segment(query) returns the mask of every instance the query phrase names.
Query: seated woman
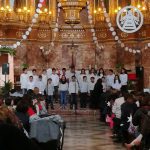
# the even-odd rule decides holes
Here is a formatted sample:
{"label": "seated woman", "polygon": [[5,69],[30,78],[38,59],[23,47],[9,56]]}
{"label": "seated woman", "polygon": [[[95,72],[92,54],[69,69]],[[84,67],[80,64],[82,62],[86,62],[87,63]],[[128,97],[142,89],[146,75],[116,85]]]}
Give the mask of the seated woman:
{"label": "seated woman", "polygon": [[40,149],[34,142],[27,138],[25,134],[22,131],[22,126],[14,113],[7,108],[8,107],[1,106],[0,109],[0,146],[2,150],[21,150],[19,149],[26,150],[40,150]]}

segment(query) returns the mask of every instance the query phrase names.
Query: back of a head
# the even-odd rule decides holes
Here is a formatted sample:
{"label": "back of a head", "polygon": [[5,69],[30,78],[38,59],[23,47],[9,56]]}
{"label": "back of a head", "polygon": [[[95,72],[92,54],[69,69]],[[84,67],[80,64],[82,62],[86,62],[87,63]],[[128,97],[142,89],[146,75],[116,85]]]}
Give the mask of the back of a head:
{"label": "back of a head", "polygon": [[7,106],[11,106],[12,102],[12,98],[11,97],[7,97],[6,99],[5,97],[5,105]]}

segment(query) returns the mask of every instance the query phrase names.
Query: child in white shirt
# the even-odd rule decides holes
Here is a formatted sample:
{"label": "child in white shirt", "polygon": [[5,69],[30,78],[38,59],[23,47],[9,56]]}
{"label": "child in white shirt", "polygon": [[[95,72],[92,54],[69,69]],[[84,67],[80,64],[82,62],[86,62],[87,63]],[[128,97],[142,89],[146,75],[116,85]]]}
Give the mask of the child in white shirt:
{"label": "child in white shirt", "polygon": [[86,108],[87,104],[87,100],[88,88],[87,76],[83,76],[83,80],[81,81],[80,88],[80,93],[81,91],[80,98],[80,107],[82,108]]}
{"label": "child in white shirt", "polygon": [[27,72],[27,68],[23,68],[23,72],[20,76],[20,82],[23,96],[25,93],[26,95],[27,89],[27,85],[29,78]]}
{"label": "child in white shirt", "polygon": [[79,89],[78,82],[77,84],[76,77],[74,76],[72,76],[72,80],[69,84],[69,93],[71,97],[70,107],[72,110],[74,105],[75,107],[75,111],[77,108],[77,96]]}
{"label": "child in white shirt", "polygon": [[48,106],[50,104],[51,105],[51,109],[54,109],[53,102],[54,86],[52,82],[52,80],[50,77],[47,82],[46,92],[47,94],[47,100]]}

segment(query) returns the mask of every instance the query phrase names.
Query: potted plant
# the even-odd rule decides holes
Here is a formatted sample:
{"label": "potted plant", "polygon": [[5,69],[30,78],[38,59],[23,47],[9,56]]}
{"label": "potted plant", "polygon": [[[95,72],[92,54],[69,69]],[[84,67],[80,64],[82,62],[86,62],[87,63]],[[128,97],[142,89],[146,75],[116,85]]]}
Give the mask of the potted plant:
{"label": "potted plant", "polygon": [[11,80],[7,81],[7,83],[5,80],[4,85],[1,89],[2,96],[5,97],[9,95],[10,90],[11,90],[13,85],[11,84],[13,83],[9,81]]}

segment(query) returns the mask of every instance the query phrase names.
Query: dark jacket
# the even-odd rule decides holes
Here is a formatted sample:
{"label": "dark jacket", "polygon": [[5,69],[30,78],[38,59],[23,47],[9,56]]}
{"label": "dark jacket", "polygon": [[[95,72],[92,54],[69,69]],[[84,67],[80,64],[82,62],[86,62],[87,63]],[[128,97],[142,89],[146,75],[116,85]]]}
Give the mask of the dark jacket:
{"label": "dark jacket", "polygon": [[138,109],[134,116],[132,121],[133,125],[140,127],[139,128],[139,132],[143,134],[144,135],[150,134],[148,133],[150,130],[150,123],[149,125],[150,117],[148,114],[148,113],[150,110],[150,108],[142,108]]}
{"label": "dark jacket", "polygon": [[12,125],[4,124],[0,124],[0,149],[3,150],[41,150],[38,146],[25,136],[25,134],[18,128]]}
{"label": "dark jacket", "polygon": [[136,104],[134,103],[130,103],[126,102],[122,104],[121,107],[121,123],[124,124],[124,128],[127,130],[129,128],[129,124],[130,124],[128,121],[128,116],[129,118],[131,114],[133,116],[137,110],[138,109]]}

